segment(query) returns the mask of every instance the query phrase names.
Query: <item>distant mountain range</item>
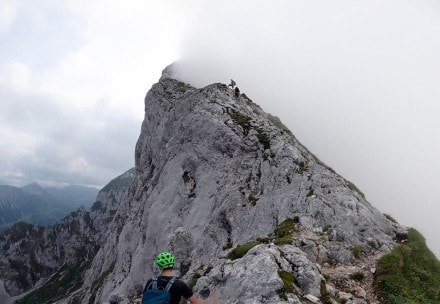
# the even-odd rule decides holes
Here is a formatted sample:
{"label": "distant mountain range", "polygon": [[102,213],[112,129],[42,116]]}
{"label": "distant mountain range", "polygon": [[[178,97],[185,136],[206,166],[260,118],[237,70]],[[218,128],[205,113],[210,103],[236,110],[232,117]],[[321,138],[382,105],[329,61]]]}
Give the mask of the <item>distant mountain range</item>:
{"label": "distant mountain range", "polygon": [[91,187],[72,185],[67,186],[63,188],[47,187],[43,187],[36,183],[32,183],[23,187],[17,187],[5,185],[0,185],[0,229],[3,229],[19,221],[23,221],[35,224],[44,225],[49,225],[60,219],[81,206],[87,208],[91,206],[95,200],[98,189]]}

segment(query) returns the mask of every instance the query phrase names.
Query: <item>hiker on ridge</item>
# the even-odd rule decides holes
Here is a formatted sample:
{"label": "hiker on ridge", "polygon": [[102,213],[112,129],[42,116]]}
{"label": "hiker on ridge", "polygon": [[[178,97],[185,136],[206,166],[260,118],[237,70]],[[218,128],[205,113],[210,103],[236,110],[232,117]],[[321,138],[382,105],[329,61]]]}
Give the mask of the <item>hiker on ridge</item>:
{"label": "hiker on ridge", "polygon": [[234,88],[236,84],[236,83],[233,79],[229,80],[231,81],[229,85],[227,86],[230,87],[232,88],[230,89],[234,89]]}
{"label": "hiker on ridge", "polygon": [[190,288],[182,281],[173,275],[173,267],[175,263],[175,259],[172,253],[168,252],[161,252],[156,258],[156,263],[161,271],[160,277],[154,277],[148,280],[143,291],[142,304],[155,303],[162,303],[179,304],[181,297],[183,297],[192,304],[205,304],[205,302],[195,296]]}
{"label": "hiker on ridge", "polygon": [[238,87],[236,87],[235,86],[234,95],[238,100],[240,97],[240,91]]}

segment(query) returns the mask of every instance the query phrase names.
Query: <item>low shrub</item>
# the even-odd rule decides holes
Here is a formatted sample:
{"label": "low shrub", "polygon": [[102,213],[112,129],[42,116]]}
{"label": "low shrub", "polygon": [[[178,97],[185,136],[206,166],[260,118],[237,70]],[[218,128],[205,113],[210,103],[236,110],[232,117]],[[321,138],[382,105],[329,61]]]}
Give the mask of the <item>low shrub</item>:
{"label": "low shrub", "polygon": [[350,275],[350,278],[357,281],[362,281],[365,277],[365,273],[364,273],[360,271],[356,272]]}
{"label": "low shrub", "polygon": [[223,245],[223,250],[225,250],[229,249],[233,247],[233,244],[230,242],[228,242],[224,247]]}
{"label": "low shrub", "polygon": [[270,143],[270,139],[269,135],[262,130],[261,129],[257,129],[257,135],[256,135],[259,141],[263,147],[264,150],[270,149],[271,145]]}
{"label": "low shrub", "polygon": [[363,250],[362,246],[358,245],[357,245],[353,247],[352,248],[352,252],[354,257],[356,258],[360,258],[361,254],[362,254]]}
{"label": "low shrub", "polygon": [[251,122],[251,118],[245,115],[244,115],[237,111],[229,108],[227,108],[228,113],[234,122],[242,127],[245,135],[247,135],[251,127],[250,122]]}
{"label": "low shrub", "polygon": [[194,273],[192,277],[191,278],[191,279],[188,284],[188,287],[192,288],[196,285],[198,280],[201,276],[199,273]]}
{"label": "low shrub", "polygon": [[322,303],[328,303],[330,301],[331,297],[327,290],[326,283],[326,281],[325,280],[321,280],[320,287],[320,299]]}
{"label": "low shrub", "polygon": [[295,231],[295,221],[296,220],[288,218],[290,219],[287,219],[277,226],[277,227],[274,231],[275,238],[274,242],[276,245],[291,244],[292,242],[293,235]]}
{"label": "low shrub", "polygon": [[294,291],[294,284],[296,283],[296,279],[292,273],[284,271],[279,271],[278,274],[282,280],[283,282],[283,287],[280,288],[277,292],[281,299],[287,300],[287,293],[293,293]]}
{"label": "low shrub", "polygon": [[392,216],[388,214],[384,214],[385,217],[389,220],[394,223],[398,223],[397,222]]}
{"label": "low shrub", "polygon": [[230,252],[228,253],[227,257],[232,260],[234,260],[242,257],[251,249],[257,245],[261,244],[259,243],[261,242],[255,241],[253,242],[248,243],[240,245],[239,245]]}
{"label": "low shrub", "polygon": [[[256,241],[251,242],[239,245],[228,253],[227,258],[234,260],[242,257],[251,249],[257,245],[262,244],[266,244],[272,241],[277,245],[291,244],[292,242],[293,235],[295,231],[295,219],[291,219],[289,218],[284,221],[278,225],[275,229],[273,233],[272,233],[266,237],[262,238],[257,238]],[[223,247],[224,250],[228,248]]]}
{"label": "low shrub", "polygon": [[185,91],[189,88],[188,87],[185,83],[181,82],[178,82],[177,86],[177,90],[182,93],[187,92]]}

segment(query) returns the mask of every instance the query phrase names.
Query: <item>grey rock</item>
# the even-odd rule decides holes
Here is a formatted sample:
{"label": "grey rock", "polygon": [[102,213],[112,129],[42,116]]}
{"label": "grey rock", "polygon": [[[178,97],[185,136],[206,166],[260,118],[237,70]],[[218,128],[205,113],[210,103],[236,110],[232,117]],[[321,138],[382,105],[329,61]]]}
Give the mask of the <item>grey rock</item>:
{"label": "grey rock", "polygon": [[335,294],[335,289],[332,285],[326,284],[326,290],[329,295],[334,296]]}
{"label": "grey rock", "polygon": [[283,253],[283,257],[293,266],[292,270],[298,283],[298,286],[301,290],[303,294],[310,294],[314,296],[320,296],[320,284],[322,279],[323,279],[316,265],[312,261],[308,259],[307,255],[298,248],[291,245],[285,245],[281,247]]}
{"label": "grey rock", "polygon": [[317,297],[310,294],[308,294],[304,297],[307,299],[311,302],[315,304],[321,303],[321,301]]}
{"label": "grey rock", "polygon": [[4,285],[4,283],[1,279],[0,281],[0,302],[3,303],[9,303],[11,299],[11,297],[6,291]]}
{"label": "grey rock", "polygon": [[346,302],[352,299],[353,297],[354,296],[350,293],[340,291],[338,294],[339,299],[342,301]]}
{"label": "grey rock", "polygon": [[353,300],[349,300],[345,303],[350,304],[368,304],[368,302],[363,299],[351,299]]}
{"label": "grey rock", "polygon": [[[127,174],[130,178],[119,177],[113,185],[98,195],[98,201],[88,215],[90,225],[80,225],[80,236],[90,241],[85,245],[80,237],[74,242],[68,234],[64,240],[82,248],[88,244],[100,249],[91,255],[81,288],[57,303],[67,303],[79,294],[81,303],[106,303],[121,294],[121,301],[134,299],[147,279],[158,272],[153,259],[158,252],[172,250],[176,253],[178,265],[185,281],[198,279],[194,289],[199,294],[206,294],[207,289],[216,288],[223,303],[305,303],[304,296],[320,297],[320,285],[323,278],[317,265],[334,263],[345,264],[357,263],[352,251],[353,246],[361,246],[366,256],[388,251],[394,248],[396,231],[403,230],[398,224],[392,223],[368,202],[359,190],[312,155],[277,118],[265,112],[243,94],[238,102],[225,84],[214,84],[198,89],[173,78],[173,68],[169,67],[164,72],[159,82],[153,85],[145,99],[145,116],[135,151],[135,169]],[[276,246],[274,230],[286,219],[295,220],[295,232],[290,243]],[[231,260],[226,257],[232,247],[258,240],[271,237],[274,242],[255,246],[239,259]],[[279,275],[281,271],[292,274],[297,282],[286,292],[281,291],[285,284]],[[26,289],[16,287],[12,276],[1,275],[7,290],[19,293]],[[60,262],[45,258],[43,265],[52,265],[54,272],[61,268]],[[379,249],[369,244],[370,237],[378,243]],[[38,253],[39,258],[47,256],[48,248]],[[17,244],[9,240],[10,248],[16,248]],[[10,253],[1,252],[5,259]],[[354,297],[347,294],[347,300]]]}

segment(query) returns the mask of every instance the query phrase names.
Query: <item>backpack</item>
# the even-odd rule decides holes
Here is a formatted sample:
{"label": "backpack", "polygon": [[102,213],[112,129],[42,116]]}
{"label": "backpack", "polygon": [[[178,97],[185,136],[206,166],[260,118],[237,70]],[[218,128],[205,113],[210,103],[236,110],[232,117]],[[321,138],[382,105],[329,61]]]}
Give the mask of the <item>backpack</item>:
{"label": "backpack", "polygon": [[154,277],[150,283],[145,289],[143,293],[142,302],[142,304],[169,304],[171,299],[171,295],[169,291],[174,282],[177,280],[177,277],[172,277],[168,282],[165,288],[166,289],[158,289],[157,283],[159,278],[155,277]]}

